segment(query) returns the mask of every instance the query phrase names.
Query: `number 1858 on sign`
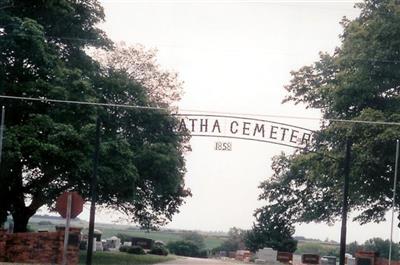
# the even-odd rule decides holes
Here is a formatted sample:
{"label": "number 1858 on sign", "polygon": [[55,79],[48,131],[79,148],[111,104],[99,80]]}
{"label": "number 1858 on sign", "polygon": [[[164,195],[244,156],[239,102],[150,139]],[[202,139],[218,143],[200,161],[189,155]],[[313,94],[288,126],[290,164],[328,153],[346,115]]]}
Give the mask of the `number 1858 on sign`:
{"label": "number 1858 on sign", "polygon": [[215,142],[215,150],[218,151],[232,151],[232,143],[230,142]]}

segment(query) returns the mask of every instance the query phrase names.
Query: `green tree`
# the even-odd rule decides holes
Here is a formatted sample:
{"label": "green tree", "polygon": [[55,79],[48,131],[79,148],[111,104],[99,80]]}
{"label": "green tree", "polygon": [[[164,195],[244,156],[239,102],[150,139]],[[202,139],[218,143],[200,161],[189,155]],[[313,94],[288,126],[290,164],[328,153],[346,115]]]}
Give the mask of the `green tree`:
{"label": "green tree", "polygon": [[[400,138],[399,125],[384,125],[373,122],[379,121],[399,123],[400,119],[400,4],[394,0],[368,0],[357,5],[361,10],[359,17],[351,21],[343,18],[343,33],[341,37],[342,43],[332,55],[321,53],[319,61],[291,73],[293,78],[286,87],[288,95],[284,101],[304,104],[310,108],[319,109],[325,119],[331,119],[322,123],[307,151],[302,150],[290,155],[282,154],[274,158],[272,164],[273,176],[261,184],[262,192],[261,198],[268,205],[264,208],[287,217],[289,224],[314,221],[331,223],[340,217],[342,201],[343,169],[344,152],[347,138],[352,142],[350,181],[349,210],[357,212],[356,220],[362,223],[384,220],[385,213],[391,206],[395,152],[395,140]],[[356,123],[361,120],[370,122],[372,124]],[[337,121],[345,119],[353,122],[343,122]],[[400,195],[395,199],[399,203]]]}
{"label": "green tree", "polygon": [[245,239],[247,231],[239,228],[233,227],[234,228],[230,228],[228,233],[228,237],[220,246],[215,249],[214,248],[214,252],[219,251],[236,251],[241,249],[245,249]]}
{"label": "green tree", "polygon": [[52,207],[57,196],[63,191],[76,190],[88,199],[94,148],[94,130],[96,117],[100,117],[102,123],[98,191],[98,203],[110,208],[124,212],[136,221],[148,228],[163,224],[169,220],[190,193],[184,186],[183,178],[185,171],[183,153],[186,149],[187,135],[178,135],[173,131],[177,121],[168,110],[156,111],[110,107],[97,108],[85,105],[51,103],[44,100],[54,98],[63,100],[126,104],[153,107],[158,105],[148,90],[136,82],[126,70],[102,67],[85,52],[90,47],[110,49],[113,45],[96,25],[104,19],[104,12],[97,0],[75,1],[68,0],[44,1],[12,0],[10,4],[0,8],[0,94],[5,95],[42,98],[42,102],[7,100],[2,99],[0,103],[7,107],[6,128],[0,176],[0,222],[9,213],[14,217],[14,231],[25,231],[29,219],[43,204]]}
{"label": "green tree", "polygon": [[[389,256],[390,241],[388,240],[384,240],[380,238],[374,238],[367,240],[362,246],[364,250],[370,251],[374,251],[378,252],[380,257],[388,258]],[[399,249],[399,244],[393,243],[392,244],[392,259],[395,260],[399,260],[400,256]]]}
{"label": "green tree", "polygon": [[200,249],[195,243],[191,241],[179,240],[180,241],[175,241],[167,243],[167,247],[171,253],[181,256],[196,257],[200,256]]}
{"label": "green tree", "polygon": [[167,71],[160,66],[157,61],[157,49],[146,49],[143,45],[137,44],[129,46],[122,42],[116,44],[112,52],[102,49],[98,49],[92,52],[94,58],[106,69],[117,69],[128,73],[129,77],[133,79],[145,88],[151,101],[156,103],[156,106],[163,107],[169,107],[180,99],[183,85],[183,82],[178,79],[178,73]]}
{"label": "green tree", "polygon": [[193,231],[188,231],[190,232],[185,232],[182,236],[183,240],[186,241],[194,243],[199,249],[204,249],[205,247],[205,241],[203,236],[197,232]]}
{"label": "green tree", "polygon": [[297,246],[297,240],[293,239],[294,230],[294,226],[290,223],[290,219],[279,214],[275,211],[267,207],[256,209],[255,215],[256,219],[256,223],[253,225],[252,230],[248,231],[245,237],[245,244],[248,249],[254,252],[265,247],[269,247],[279,251],[292,252],[292,253],[296,250]]}
{"label": "green tree", "polygon": [[346,253],[349,253],[353,255],[354,257],[355,255],[355,254],[359,249],[360,251],[361,245],[359,245],[357,241],[353,241],[355,242],[352,242],[348,244],[347,243],[346,249]]}
{"label": "green tree", "polygon": [[[387,258],[389,257],[390,240],[384,240],[380,238],[371,238],[360,245],[356,241],[351,243],[347,245],[346,250],[346,251],[354,256],[356,252],[360,250],[367,251],[373,251],[378,252],[380,257]],[[398,243],[393,242],[392,245],[392,259],[395,260],[399,260],[400,256],[400,248]]]}

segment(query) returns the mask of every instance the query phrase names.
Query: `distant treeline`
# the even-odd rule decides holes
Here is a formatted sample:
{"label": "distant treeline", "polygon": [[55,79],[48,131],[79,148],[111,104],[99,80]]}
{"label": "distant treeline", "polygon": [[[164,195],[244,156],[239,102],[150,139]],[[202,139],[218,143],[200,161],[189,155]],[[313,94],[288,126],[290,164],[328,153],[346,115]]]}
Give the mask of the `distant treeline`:
{"label": "distant treeline", "polygon": [[[380,257],[387,258],[389,257],[389,251],[390,241],[379,238],[373,238],[368,240],[361,244],[355,241],[350,243],[346,246],[346,253],[352,254],[354,256],[357,251],[359,250],[374,251],[378,252]],[[322,241],[318,242],[311,242],[307,239],[308,240],[301,240],[301,238],[296,251],[297,254],[309,253],[313,253],[318,254],[322,256],[339,256],[339,245],[329,245]],[[398,243],[392,243],[392,260],[400,260],[400,252],[399,254],[400,246]]]}

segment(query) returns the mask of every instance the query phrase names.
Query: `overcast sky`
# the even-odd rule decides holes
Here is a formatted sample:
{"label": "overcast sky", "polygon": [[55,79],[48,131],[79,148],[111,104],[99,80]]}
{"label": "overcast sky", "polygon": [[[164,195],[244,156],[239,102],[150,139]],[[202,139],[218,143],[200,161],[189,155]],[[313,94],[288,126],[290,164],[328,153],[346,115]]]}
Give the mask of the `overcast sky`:
{"label": "overcast sky", "polygon": [[[243,113],[259,115],[286,115],[319,118],[319,112],[290,104],[280,104],[285,95],[284,85],[290,81],[290,71],[318,60],[318,51],[332,52],[340,43],[341,26],[339,22],[343,16],[354,18],[358,14],[353,1],[177,1],[127,1],[102,0],[107,20],[103,27],[111,39],[128,43],[140,43],[149,48],[157,48],[159,52],[159,62],[164,67],[178,72],[180,79],[184,81],[184,96],[179,104],[181,111],[190,110]],[[191,139],[192,151],[186,155],[187,169],[186,184],[194,193],[167,227],[174,228],[208,230],[227,230],[234,226],[247,229],[251,227],[253,220],[252,214],[256,208],[263,204],[256,200],[260,192],[257,186],[271,175],[271,158],[283,151],[289,153],[294,150],[276,145],[239,140],[230,140],[234,149],[230,152],[214,151],[215,138],[195,138]],[[351,223],[348,229],[348,241],[363,241],[374,236],[386,238],[390,235],[388,223],[376,225],[360,226]],[[339,240],[340,225],[309,224],[297,227],[296,234],[312,238]],[[293,124],[312,129],[319,128],[318,120],[309,120],[274,118],[275,121]],[[97,220],[110,222],[109,215],[99,214]]]}

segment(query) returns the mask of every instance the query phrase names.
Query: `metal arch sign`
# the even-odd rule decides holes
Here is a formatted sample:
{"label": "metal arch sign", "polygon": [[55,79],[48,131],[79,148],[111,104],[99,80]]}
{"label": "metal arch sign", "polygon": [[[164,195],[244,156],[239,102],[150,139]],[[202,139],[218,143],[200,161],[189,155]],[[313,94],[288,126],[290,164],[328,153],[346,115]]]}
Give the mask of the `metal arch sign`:
{"label": "metal arch sign", "polygon": [[314,131],[301,127],[268,120],[245,117],[220,115],[206,114],[175,114],[180,118],[176,130],[179,132],[190,132],[191,136],[235,139],[248,140],[276,144],[296,148],[305,148],[312,142]]}

